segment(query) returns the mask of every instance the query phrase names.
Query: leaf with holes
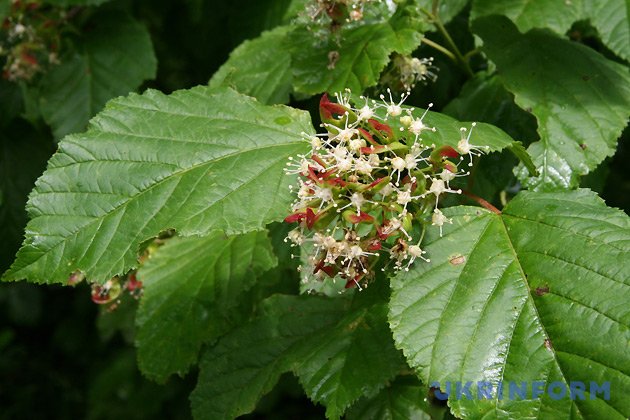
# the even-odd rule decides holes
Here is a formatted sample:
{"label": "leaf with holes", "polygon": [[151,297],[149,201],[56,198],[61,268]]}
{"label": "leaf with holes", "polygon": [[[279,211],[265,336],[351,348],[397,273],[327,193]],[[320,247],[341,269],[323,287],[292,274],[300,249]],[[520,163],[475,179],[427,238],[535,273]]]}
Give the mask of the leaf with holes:
{"label": "leaf with holes", "polygon": [[576,186],[580,176],[586,174],[614,152],[617,141],[630,116],[630,74],[627,68],[611,61],[585,46],[565,40],[545,31],[534,30],[522,35],[507,18],[494,16],[476,19],[472,28],[484,41],[484,50],[497,65],[500,77],[508,89],[514,93],[516,103],[524,109],[531,111],[538,120],[541,141],[531,144],[529,150],[541,175],[537,177],[529,177],[525,171],[520,171],[519,176],[526,186],[542,190],[562,189]]}
{"label": "leaf with holes", "polygon": [[[416,264],[408,273],[402,273],[393,279],[390,307],[390,322],[397,345],[424,382],[448,392],[447,382],[452,382],[450,406],[457,417],[564,418],[592,418],[625,419],[630,415],[630,401],[625,397],[630,391],[630,308],[627,303],[630,295],[630,218],[620,211],[608,207],[589,189],[558,193],[521,192],[499,215],[479,208],[455,207],[444,211],[453,221],[441,237],[431,228],[425,245],[432,263]],[[532,394],[532,384],[536,380],[558,392],[572,382],[582,382],[595,398],[591,399],[587,390],[586,399],[552,398],[548,392],[536,399]],[[456,381],[492,383],[492,399],[478,399],[476,389],[472,389],[474,400],[454,394]],[[526,399],[508,399],[509,382],[530,384]],[[608,401],[604,392],[596,394],[591,381],[601,385],[609,381],[611,390]],[[506,384],[502,399],[496,399],[499,382]]]}
{"label": "leaf with holes", "polygon": [[27,226],[26,240],[5,280],[27,279],[34,282],[63,283],[74,270],[82,270],[90,280],[102,282],[135,267],[139,244],[168,228],[176,229],[182,236],[201,235],[220,229],[232,234],[260,229],[270,222],[282,220],[292,200],[288,187],[293,180],[282,171],[287,157],[303,151],[307,145],[300,141],[300,132],[313,132],[309,114],[286,107],[268,107],[226,88],[199,87],[189,90],[176,92],[168,96],[155,91],[111,101],[105,110],[92,120],[89,130],[83,134],[69,136],[61,142],[44,175],[38,180],[27,209],[32,219]]}
{"label": "leaf with holes", "polygon": [[170,240],[156,252],[138,272],[136,277],[144,284],[144,291],[136,319],[138,330],[136,341],[139,365],[144,374],[162,382],[172,373],[184,374],[196,360],[198,352],[202,344],[222,333],[231,325],[230,319],[235,317],[229,312],[237,305],[241,295],[255,284],[257,277],[277,264],[267,232],[255,232],[227,237],[220,230],[204,237],[175,238]]}

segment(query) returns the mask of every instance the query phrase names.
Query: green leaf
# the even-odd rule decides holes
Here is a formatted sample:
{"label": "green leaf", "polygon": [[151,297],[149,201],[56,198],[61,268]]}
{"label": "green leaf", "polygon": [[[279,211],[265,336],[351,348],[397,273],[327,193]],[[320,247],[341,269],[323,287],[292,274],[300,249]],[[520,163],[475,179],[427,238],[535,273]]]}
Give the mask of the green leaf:
{"label": "green leaf", "polygon": [[230,311],[238,302],[243,292],[252,287],[260,275],[277,264],[267,232],[263,231],[227,237],[220,230],[203,237],[173,238],[158,250],[137,273],[137,278],[144,284],[144,292],[136,319],[138,330],[136,341],[139,366],[146,376],[162,382],[172,373],[183,375],[196,360],[201,345],[226,330],[229,325]]}
{"label": "green leaf", "polygon": [[377,84],[381,73],[388,63],[390,55],[394,52],[409,54],[419,46],[422,37],[423,23],[406,8],[401,8],[389,21],[365,24],[341,29],[339,45],[333,35],[322,41],[307,27],[299,27],[288,37],[291,51],[295,90],[307,94],[342,91],[347,88],[358,94],[367,88]]}
{"label": "green leaf", "polygon": [[287,157],[303,151],[307,146],[300,138],[300,132],[313,133],[308,113],[285,107],[268,107],[226,88],[197,87],[167,95],[152,91],[111,101],[103,112],[93,119],[87,133],[65,137],[31,195],[27,209],[32,219],[27,226],[26,240],[5,280],[27,279],[34,282],[62,283],[77,269],[83,270],[89,280],[103,282],[136,266],[136,256],[139,244],[168,228],[176,229],[182,236],[203,235],[219,229],[234,234],[260,229],[272,221],[282,220],[292,200],[288,187],[294,179],[282,173]]}
{"label": "green leaf", "polygon": [[499,77],[482,72],[476,74],[474,78],[468,81],[464,86],[458,97],[452,100],[442,111],[448,115],[461,121],[477,121],[492,124],[502,129],[514,139],[526,143],[539,139],[536,129],[537,125],[535,117],[517,106],[514,102],[514,95],[505,88]]}
{"label": "green leaf", "polygon": [[529,179],[522,169],[518,175],[527,187],[543,190],[576,187],[580,175],[584,175],[594,168],[605,158],[614,152],[617,139],[626,125],[630,112],[630,75],[627,68],[612,62],[587,47],[559,38],[545,31],[533,30],[524,35],[519,33],[512,23],[504,17],[484,17],[475,21],[472,28],[484,40],[484,51],[497,65],[500,77],[508,89],[514,93],[517,104],[524,109],[531,110],[538,120],[540,141],[532,144],[529,150],[540,173],[539,177]]}
{"label": "green leaf", "polygon": [[258,400],[273,387],[282,373],[292,370],[296,373],[310,398],[325,405],[327,418],[339,418],[350,404],[362,395],[373,395],[403,367],[402,355],[394,348],[386,317],[387,282],[381,282],[350,298],[345,297],[325,298],[313,296],[275,296],[265,301],[263,312],[256,319],[227,335],[202,356],[201,369],[198,385],[191,397],[195,418],[215,418],[234,417],[252,411]]}
{"label": "green leaf", "polygon": [[[425,246],[432,263],[415,264],[409,273],[402,273],[393,279],[390,307],[390,322],[397,346],[403,350],[409,364],[417,370],[423,382],[433,386],[437,380],[445,391],[447,381],[462,381],[488,381],[494,385],[493,399],[479,399],[473,386],[473,400],[452,398],[449,403],[455,416],[481,418],[507,417],[512,418],[593,418],[622,419],[630,416],[630,401],[625,397],[630,391],[630,354],[626,351],[630,338],[630,308],[627,303],[630,287],[630,219],[621,211],[609,208],[590,190],[555,193],[523,192],[511,201],[500,215],[476,208],[454,207],[444,211],[453,221],[440,237],[433,228],[428,233]],[[610,381],[610,400],[590,399],[587,392],[585,400],[553,399],[546,393],[539,399],[531,397],[532,381],[542,381],[546,387],[555,381],[565,385],[572,381],[583,381],[588,391],[590,382]],[[507,388],[509,382],[529,382],[527,399],[508,399]],[[503,399],[496,400],[496,387],[501,380],[505,385]]]}
{"label": "green leaf", "polygon": [[602,0],[595,2],[587,0],[583,0],[584,4],[584,13],[583,17],[590,19],[591,24],[597,29],[603,43],[620,57],[630,62],[630,3],[626,0]]}
{"label": "green leaf", "polygon": [[307,394],[312,400],[326,406],[326,418],[339,418],[348,406],[363,395],[373,395],[388,381],[392,379],[404,365],[400,352],[394,348],[391,332],[387,323],[387,303],[388,291],[382,292],[387,286],[385,279],[378,279],[379,283],[372,286],[356,295],[352,307],[346,316],[332,328],[325,331],[321,335],[310,340],[307,345],[308,354],[303,356],[296,372]]}
{"label": "green leaf", "polygon": [[598,31],[603,42],[614,52],[626,60],[630,60],[630,3],[626,0],[605,0],[601,1],[583,0],[514,0],[510,1],[474,0],[471,15],[471,21],[481,16],[496,14],[508,16],[522,32],[535,28],[549,28],[561,35],[565,34],[571,27],[574,22],[581,20],[588,20]]}
{"label": "green leaf", "polygon": [[231,53],[228,60],[214,75],[210,81],[209,86],[214,87],[223,85],[230,86],[240,92],[256,98],[261,102],[267,104],[287,103],[292,89],[291,60],[290,54],[284,46],[285,39],[291,28],[284,26],[264,33],[258,38],[244,42]]}
{"label": "green leaf", "polygon": [[[444,145],[449,145],[455,149],[462,137],[461,127],[470,130],[472,122],[463,122],[442,113],[428,111],[423,120],[424,124],[430,127],[435,127],[437,131],[426,130],[422,132],[421,138],[424,144],[434,144],[438,147]],[[484,147],[485,151],[492,152],[502,151],[507,148],[514,147],[515,142],[509,135],[499,128],[493,125],[484,123],[477,123],[473,130],[470,141],[471,144]],[[403,127],[398,118],[387,121],[395,133],[401,132]],[[417,108],[413,108],[411,115],[416,118],[420,118],[424,114],[425,110]],[[383,107],[375,109],[375,113],[381,118],[385,119],[386,111]],[[409,107],[403,107],[405,110]]]}
{"label": "green leaf", "polygon": [[504,15],[510,18],[516,25],[520,31],[525,32],[533,28],[548,28],[560,34],[566,33],[573,23],[578,20],[582,14],[582,0],[572,0],[568,2],[564,0],[513,0],[508,2],[504,1],[482,0],[473,0],[473,6],[471,12],[471,21],[474,21],[477,17],[492,15]]}
{"label": "green leaf", "polygon": [[273,388],[281,374],[290,370],[303,343],[314,334],[335,324],[347,310],[348,300],[343,298],[331,299],[309,296],[298,297],[277,295],[264,301],[260,316],[221,339],[216,346],[208,349],[201,357],[198,385],[190,396],[194,418],[199,419],[233,418],[252,411],[261,397]]}
{"label": "green leaf", "polygon": [[448,411],[445,407],[433,407],[428,401],[428,389],[412,376],[398,377],[391,385],[383,389],[374,397],[360,399],[348,412],[346,418],[350,420],[379,420],[383,419],[394,420],[435,420],[444,418]]}
{"label": "green leaf", "polygon": [[0,4],[0,21],[3,21],[5,17],[9,14],[11,2],[3,2],[1,3]]}
{"label": "green leaf", "polygon": [[95,16],[85,27],[89,28],[79,42],[80,52],[65,57],[60,65],[52,67],[45,75],[39,85],[40,104],[41,112],[45,120],[52,128],[56,138],[60,138],[67,134],[84,130],[89,119],[102,109],[107,101],[117,96],[127,94],[139,87],[144,80],[155,77],[157,65],[149,34],[145,27],[125,14],[103,14]]}
{"label": "green leaf", "polygon": [[[442,1],[438,2],[438,8],[437,13],[440,19],[443,23],[447,23],[450,21],[465,8],[469,1],[470,0],[450,0],[446,1]],[[432,8],[433,0],[415,0],[419,7],[423,8],[427,11],[432,12]]]}

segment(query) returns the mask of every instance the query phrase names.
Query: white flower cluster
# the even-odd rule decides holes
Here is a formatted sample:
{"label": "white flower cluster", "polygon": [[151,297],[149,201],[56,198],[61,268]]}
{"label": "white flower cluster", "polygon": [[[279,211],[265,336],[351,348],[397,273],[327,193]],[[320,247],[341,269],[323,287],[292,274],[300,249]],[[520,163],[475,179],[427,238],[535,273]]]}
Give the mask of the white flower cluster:
{"label": "white flower cluster", "polygon": [[[403,94],[397,102],[388,89],[388,97],[381,95],[380,102],[361,97],[359,106],[352,106],[349,92],[336,95],[337,102],[331,102],[326,94],[320,100],[320,113],[325,134],[304,137],[311,144],[309,153],[289,159],[286,174],[299,174],[298,184],[290,187],[296,195],[291,214],[284,220],[289,223],[298,223],[298,227],[290,232],[287,238],[295,247],[308,243],[315,251],[308,258],[309,268],[301,267],[307,282],[312,275],[321,280],[326,276],[345,279],[347,287],[357,286],[361,288],[373,274],[381,254],[388,254],[396,270],[407,270],[418,258],[429,262],[420,246],[426,225],[441,227],[450,221],[438,207],[439,201],[446,194],[460,194],[461,190],[452,188],[450,183],[455,177],[469,174],[458,169],[457,164],[467,155],[479,154],[481,148],[470,144],[470,132],[458,142],[457,150],[449,146],[436,147],[423,141],[423,133],[437,130],[425,122],[428,109],[419,117],[414,116],[413,109],[401,106],[409,93]],[[455,164],[448,158],[459,158]],[[412,236],[417,234],[421,235],[416,241]]]}
{"label": "white flower cluster", "polygon": [[409,91],[413,89],[418,82],[425,83],[429,81],[434,82],[437,80],[439,69],[433,65],[433,57],[423,58],[419,58],[398,54],[394,54],[390,64],[386,71],[384,71],[379,82],[381,86],[391,86],[394,90],[403,91]]}

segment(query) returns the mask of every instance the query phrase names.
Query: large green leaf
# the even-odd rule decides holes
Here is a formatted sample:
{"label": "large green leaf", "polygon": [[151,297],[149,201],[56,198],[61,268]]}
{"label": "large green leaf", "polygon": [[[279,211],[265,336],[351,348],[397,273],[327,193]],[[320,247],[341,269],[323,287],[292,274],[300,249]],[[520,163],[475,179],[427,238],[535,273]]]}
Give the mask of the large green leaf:
{"label": "large green leaf", "polygon": [[135,266],[138,244],[168,228],[174,228],[183,236],[207,234],[219,228],[230,234],[255,230],[284,217],[292,199],[287,187],[293,180],[284,174],[282,169],[288,156],[304,150],[306,144],[300,141],[300,132],[313,132],[308,113],[284,107],[268,107],[226,88],[198,87],[187,91],[178,91],[169,96],[153,91],[114,100],[91,123],[90,129],[84,134],[69,136],[59,144],[59,152],[50,160],[48,169],[36,184],[27,208],[32,219],[27,226],[26,240],[5,280],[27,279],[36,282],[65,282],[70,273],[81,269],[92,281],[104,281]]}
{"label": "large green leaf", "polygon": [[630,3],[626,0],[605,0],[601,1],[585,0],[516,0],[506,1],[484,0],[474,0],[471,15],[472,20],[480,16],[495,14],[505,15],[514,21],[520,30],[524,32],[534,28],[549,28],[560,34],[565,34],[571,27],[573,23],[579,20],[588,20],[598,31],[603,42],[613,51],[626,60],[630,60]]}
{"label": "large green leaf", "polygon": [[305,341],[314,334],[332,326],[347,312],[349,300],[343,298],[331,299],[309,296],[298,297],[277,295],[264,301],[261,315],[249,323],[227,335],[214,347],[208,349],[201,357],[198,385],[191,395],[192,411],[196,419],[234,418],[252,411],[261,397],[272,389],[282,373],[289,371]]}
{"label": "large green leaf", "polygon": [[489,75],[483,72],[477,74],[464,85],[458,97],[454,99],[444,108],[443,112],[450,116],[462,121],[477,121],[492,124],[502,129],[514,139],[526,143],[539,139],[536,131],[537,125],[535,117],[517,106],[514,102],[514,95],[507,90],[497,75]]}
{"label": "large green leaf", "polygon": [[363,395],[371,396],[393,378],[404,365],[400,352],[395,349],[387,320],[387,284],[379,278],[379,282],[356,296],[348,314],[332,328],[313,338],[306,345],[308,349],[297,367],[296,372],[308,396],[314,401],[323,404],[326,408],[326,417],[331,418],[339,418],[348,406]]}
{"label": "large green leaf", "polygon": [[255,97],[264,104],[287,103],[289,100],[289,95],[292,89],[291,57],[284,45],[287,34],[291,27],[284,26],[262,34],[259,38],[244,42],[232,52],[227,62],[214,74],[209,84],[212,87],[223,85],[230,86],[242,93]]}
{"label": "large green leaf", "polygon": [[339,44],[333,35],[322,42],[308,27],[299,27],[289,36],[289,43],[292,53],[292,62],[295,90],[307,94],[342,91],[347,88],[359,94],[367,88],[377,84],[381,73],[388,63],[390,55],[394,52],[409,54],[419,46],[422,37],[423,25],[422,21],[408,12],[408,8],[402,8],[389,20],[341,29]]}
{"label": "large green leaf", "polygon": [[265,301],[265,310],[258,318],[229,334],[202,356],[201,371],[198,386],[192,395],[193,411],[198,418],[216,418],[233,417],[253,410],[258,399],[272,388],[282,373],[292,370],[296,373],[310,398],[325,405],[328,418],[339,418],[350,404],[362,395],[373,395],[402,368],[403,362],[400,353],[394,348],[386,317],[387,284],[383,281],[350,299],[345,297],[325,298],[309,296],[276,296]]}
{"label": "large green leaf", "polygon": [[86,32],[80,41],[80,52],[65,57],[60,65],[52,67],[41,80],[39,91],[41,113],[48,124],[52,127],[55,137],[60,138],[67,134],[84,130],[90,118],[102,109],[107,101],[117,96],[127,94],[139,87],[144,80],[155,77],[157,64],[149,34],[145,27],[126,15],[118,13],[96,15],[86,26]]}
{"label": "large green leaf", "polygon": [[[592,418],[623,419],[630,416],[630,354],[627,350],[630,339],[630,259],[630,219],[621,211],[609,208],[593,193],[587,190],[555,193],[523,192],[511,201],[500,215],[476,208],[456,207],[444,211],[453,221],[441,237],[432,229],[427,236],[426,247],[432,263],[417,264],[407,273],[402,273],[392,280],[393,291],[390,306],[390,321],[396,342],[425,383],[439,382],[444,391],[447,381],[453,381],[451,392],[455,394],[455,381],[468,382],[489,381],[495,388],[493,399],[479,399],[473,386],[473,400],[452,398],[449,402],[456,416],[475,418]],[[555,382],[566,385],[572,381],[580,381],[593,391],[591,382],[610,382],[610,401],[598,398],[573,401],[569,398],[553,399],[546,392],[540,399],[532,398],[532,381],[542,381],[546,387]],[[529,382],[527,399],[508,399],[508,382]],[[501,380],[505,385],[503,399],[496,400],[496,386]]]}
{"label": "large green leaf", "polygon": [[413,376],[398,377],[390,386],[382,389],[376,396],[359,400],[348,412],[346,418],[350,420],[380,420],[384,419],[391,420],[436,420],[445,418],[448,413],[447,408],[434,406],[428,401],[429,389],[424,386]]}
{"label": "large green leaf", "polygon": [[522,35],[506,17],[483,17],[475,21],[472,28],[484,40],[484,51],[497,65],[500,77],[508,89],[514,93],[516,104],[536,115],[541,140],[531,145],[529,150],[540,172],[540,177],[530,178],[522,170],[519,176],[528,187],[545,190],[576,187],[580,176],[586,174],[614,152],[617,139],[626,125],[630,114],[630,74],[627,68],[612,62],[587,47],[560,38],[545,31],[534,30]]}
{"label": "large green leaf", "polygon": [[172,373],[184,374],[196,360],[201,345],[223,331],[229,324],[230,310],[236,305],[243,292],[252,287],[260,275],[277,264],[267,233],[263,231],[228,237],[219,231],[203,237],[175,238],[159,249],[137,273],[137,278],[143,282],[144,292],[136,318],[138,329],[136,340],[139,366],[145,375],[163,382]]}
{"label": "large green leaf", "polygon": [[630,61],[630,2],[627,0],[603,0],[597,1],[583,0],[584,4],[584,13],[583,18],[590,19],[591,24],[597,29],[601,38],[605,45],[618,55],[627,61]]}
{"label": "large green leaf", "polygon": [[[446,1],[441,1],[437,2],[438,6],[437,13],[440,19],[444,23],[446,23],[453,19],[457,14],[461,12],[464,7],[468,4],[469,0],[450,0]],[[434,2],[433,0],[415,0],[418,6],[428,11],[432,11],[432,7]]]}

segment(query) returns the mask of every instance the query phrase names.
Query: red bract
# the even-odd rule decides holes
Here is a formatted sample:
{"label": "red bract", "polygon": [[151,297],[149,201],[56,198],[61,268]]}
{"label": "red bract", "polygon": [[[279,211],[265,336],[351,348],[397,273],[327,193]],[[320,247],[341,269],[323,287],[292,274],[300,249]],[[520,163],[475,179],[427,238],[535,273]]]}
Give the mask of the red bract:
{"label": "red bract", "polygon": [[387,124],[381,123],[378,121],[374,119],[368,119],[368,124],[373,128],[389,139],[393,137],[393,131],[391,127]]}
{"label": "red bract", "polygon": [[136,278],[135,274],[131,274],[128,279],[126,286],[127,290],[132,291],[134,291],[142,288],[143,287],[143,283]]}
{"label": "red bract", "polygon": [[311,208],[307,208],[305,212],[297,212],[290,215],[285,218],[284,222],[288,223],[292,223],[306,221],[307,227],[311,229],[320,216],[315,214]]}
{"label": "red bract", "polygon": [[453,147],[449,146],[443,146],[439,148],[434,150],[431,154],[430,158],[433,162],[434,161],[438,159],[438,157],[445,157],[454,158],[459,157],[459,154]]}
{"label": "red bract", "polygon": [[322,122],[331,123],[335,122],[348,111],[344,106],[330,101],[327,94],[323,94],[320,100],[319,111]]}
{"label": "red bract", "polygon": [[373,217],[366,213],[362,213],[358,215],[354,213],[348,215],[347,218],[350,222],[354,224],[363,223],[369,223],[374,221],[374,217]]}

